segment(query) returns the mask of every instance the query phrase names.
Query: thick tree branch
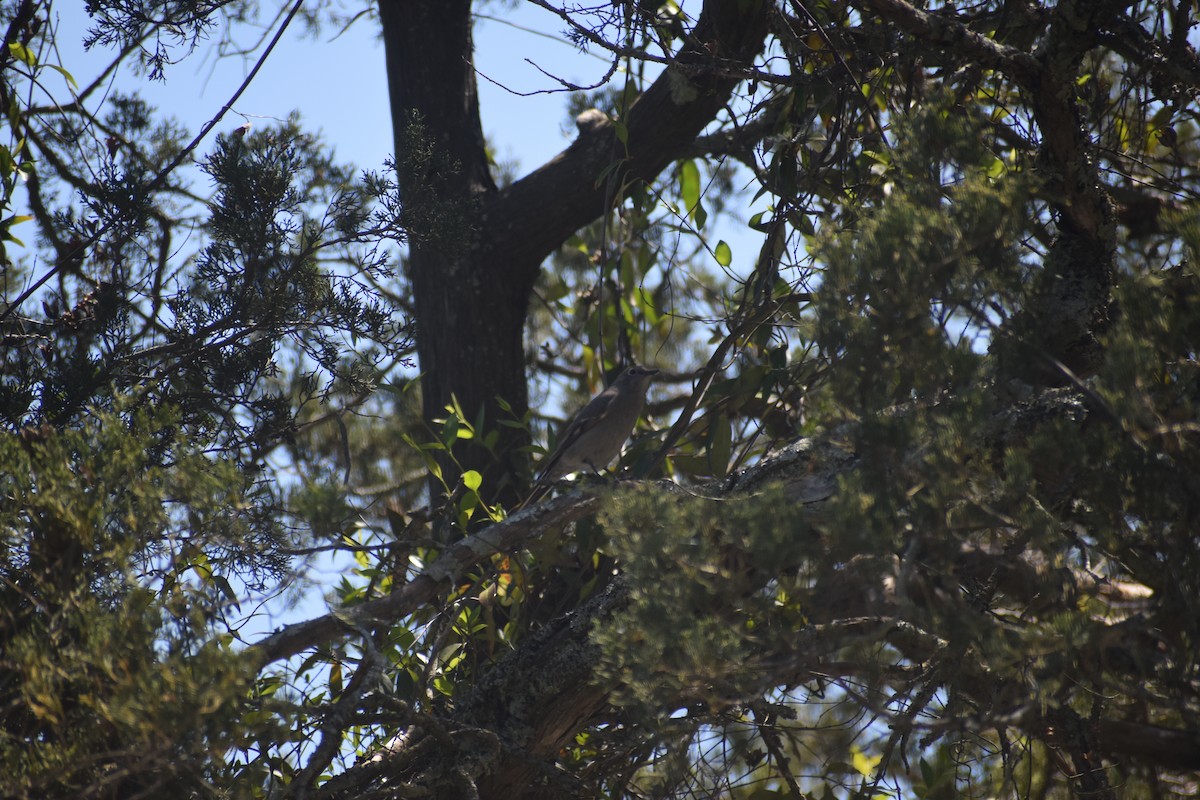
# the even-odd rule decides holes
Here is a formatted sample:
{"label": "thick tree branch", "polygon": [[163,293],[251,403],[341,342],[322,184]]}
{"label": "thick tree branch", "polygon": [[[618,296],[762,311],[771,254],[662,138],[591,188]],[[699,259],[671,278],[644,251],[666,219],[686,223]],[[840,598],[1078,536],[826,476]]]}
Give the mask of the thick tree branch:
{"label": "thick tree branch", "polygon": [[999,70],[1011,76],[1020,83],[1031,84],[1040,72],[1040,66],[1036,58],[1025,52],[998,42],[965,26],[955,18],[922,11],[904,0],[865,0],[864,4],[878,15],[917,39],[954,51],[967,63],[974,61],[985,67]]}
{"label": "thick tree branch", "polygon": [[[901,661],[877,665],[888,682],[945,681],[927,672],[933,664],[954,661],[955,689],[978,705],[985,727],[993,717],[1039,738],[1050,735],[1023,682],[963,652],[930,625],[930,611],[979,617],[980,624],[991,624],[982,610],[971,607],[956,586],[988,584],[1030,620],[1050,615],[1085,592],[1110,606],[1080,656],[1080,680],[1089,680],[1089,668],[1141,681],[1146,660],[1113,661],[1129,644],[1144,646],[1138,638],[1151,595],[1142,586],[1119,591],[1082,573],[1072,580],[1018,552],[964,551],[941,586],[894,566],[885,554],[859,569],[853,564],[824,573],[804,601],[808,623],[785,652],[771,651],[742,665],[744,684],[765,690],[843,674],[860,679],[868,667],[840,655],[859,646],[886,641]],[[395,747],[339,777],[335,796],[346,797],[383,784],[421,789],[468,781],[484,798],[564,796],[555,784],[553,762],[562,745],[605,710],[610,687],[597,685],[594,675],[600,655],[589,636],[590,628],[626,603],[626,589],[621,580],[575,610],[525,638],[458,703],[451,715],[435,724],[417,721]],[[281,631],[252,649],[261,664],[296,653],[305,647],[396,620],[439,595],[496,552],[509,551],[533,542],[543,530],[556,528],[596,511],[604,500],[575,492],[532,507],[453,546],[424,573],[386,598]],[[842,478],[860,468],[853,425],[799,441],[707,493],[728,499],[778,485],[818,526]],[[1184,730],[1101,718],[1094,732],[1099,750],[1185,770],[1200,761],[1195,737]],[[1054,390],[996,415],[994,433],[978,442],[982,451],[1005,451],[1046,426],[1099,424],[1082,397],[1065,390]],[[664,698],[663,704],[701,702],[705,697]],[[440,736],[462,752],[431,742]],[[471,769],[454,771],[447,765],[469,763]],[[949,723],[924,723],[934,732]],[[664,484],[663,492],[682,491]]]}
{"label": "thick tree branch", "polygon": [[1193,730],[1182,730],[1121,720],[1102,719],[1097,723],[1098,744],[1101,749],[1112,755],[1133,757],[1171,769],[1188,770],[1200,770],[1200,733]]}
{"label": "thick tree branch", "polygon": [[[749,62],[760,51],[767,31],[768,2],[731,0],[707,0],[690,38],[673,63],[631,107],[622,123],[628,133],[624,144],[618,139],[613,121],[594,118],[571,146],[537,170],[500,192],[484,208],[494,236],[491,243],[527,266],[524,278],[530,286],[543,259],[574,231],[601,215],[615,200],[624,181],[650,179],[692,145],[693,140],[721,111],[739,78],[731,76],[728,67]],[[603,176],[617,162],[620,168]]]}
{"label": "thick tree branch", "polygon": [[577,491],[523,510],[503,522],[493,525],[453,544],[422,573],[387,596],[353,607],[332,612],[316,619],[287,626],[247,649],[247,655],[260,667],[298,654],[309,648],[351,636],[364,629],[393,624],[423,605],[437,600],[453,583],[470,569],[485,562],[497,553],[511,552],[532,542],[544,531],[582,518],[596,510],[600,498]]}
{"label": "thick tree branch", "polygon": [[1200,56],[1193,47],[1184,40],[1181,47],[1164,47],[1137,22],[1126,17],[1120,19],[1114,26],[1113,34],[1104,37],[1103,42],[1117,53],[1153,75],[1153,87],[1164,95],[1174,92],[1194,98],[1200,89]]}

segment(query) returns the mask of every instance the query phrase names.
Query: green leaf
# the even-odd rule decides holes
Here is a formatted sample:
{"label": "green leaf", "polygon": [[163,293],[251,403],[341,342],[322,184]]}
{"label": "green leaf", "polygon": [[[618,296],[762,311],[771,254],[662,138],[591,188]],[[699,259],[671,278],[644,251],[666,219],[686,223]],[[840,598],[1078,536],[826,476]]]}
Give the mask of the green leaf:
{"label": "green leaf", "polygon": [[625,163],[628,159],[617,159],[611,162],[599,173],[594,184],[594,188],[598,188],[603,187],[606,181],[613,175],[619,172],[623,167]]}
{"label": "green leaf", "polygon": [[454,416],[449,416],[443,421],[439,438],[447,449],[451,448],[458,437],[460,427],[458,418]]}
{"label": "green leaf", "polygon": [[865,778],[869,779],[873,776],[874,771],[882,759],[882,755],[868,756],[857,747],[853,747],[851,751],[852,753],[852,762],[854,770]]}
{"label": "green leaf", "polygon": [[402,397],[408,392],[409,388],[415,385],[417,381],[405,381],[401,383],[393,382],[383,382],[378,384],[377,388],[382,391],[396,397]]}
{"label": "green leaf", "polygon": [[221,593],[229,602],[231,606],[234,610],[240,610],[240,605],[235,592],[232,586],[226,578],[218,574],[213,574],[212,581]]}
{"label": "green leaf", "polygon": [[419,444],[408,434],[402,434],[402,440],[418,452],[425,461],[427,470],[436,478],[440,481],[443,479],[441,469],[433,455],[429,451],[433,449],[441,450],[445,448],[439,443],[432,447],[428,446],[423,447]]}
{"label": "green leaf", "polygon": [[203,583],[208,584],[211,580],[213,573],[206,557],[203,553],[199,553],[194,556],[194,560],[189,567],[193,570]]}
{"label": "green leaf", "polygon": [[29,48],[18,42],[10,42],[8,46],[11,54],[17,59],[23,62],[31,68],[36,66],[36,58],[33,52]]}
{"label": "green leaf", "polygon": [[687,216],[694,217],[695,212],[700,203],[700,177],[699,170],[694,160],[688,160],[681,163],[680,170],[679,191]]}
{"label": "green leaf", "polygon": [[635,298],[638,306],[642,311],[647,323],[651,325],[656,325],[662,319],[662,315],[656,307],[654,297],[643,286],[639,285],[635,294]]}
{"label": "green leaf", "polygon": [[672,457],[670,461],[670,467],[674,470],[688,476],[701,476],[708,477],[710,473],[707,459],[701,456],[679,454]]}
{"label": "green leaf", "polygon": [[468,470],[462,474],[463,482],[467,488],[473,491],[478,491],[482,484],[482,476],[477,470]]}
{"label": "green leaf", "polygon": [[1119,139],[1120,146],[1120,150],[1124,152],[1128,151],[1130,147],[1131,136],[1129,128],[1125,120],[1117,116],[1114,120],[1114,127]]}
{"label": "green leaf", "polygon": [[335,661],[331,664],[329,676],[329,682],[330,690],[333,695],[341,695],[343,688],[343,669],[340,661]]}
{"label": "green leaf", "polygon": [[719,414],[710,422],[708,448],[709,466],[711,474],[723,477],[727,472],[732,450],[732,426],[727,415]]}
{"label": "green leaf", "polygon": [[476,510],[480,506],[479,495],[473,492],[463,496],[460,501],[458,507],[458,519],[460,524],[465,526],[473,517]]}
{"label": "green leaf", "polygon": [[932,767],[925,758],[919,758],[919,767],[923,780],[927,786],[931,786],[935,783],[936,777],[935,773]]}
{"label": "green leaf", "polygon": [[771,218],[767,218],[768,211],[761,211],[752,216],[748,224],[753,230],[765,233],[770,231],[774,221],[773,214]]}
{"label": "green leaf", "polygon": [[32,219],[32,217],[27,215],[14,215],[0,222],[0,241],[12,242],[20,246],[24,247],[24,242],[11,233],[11,229],[13,225]]}
{"label": "green leaf", "polygon": [[631,325],[633,324],[635,319],[634,314],[634,310],[625,297],[621,297],[619,303],[619,305],[622,318],[626,324]]}
{"label": "green leaf", "polygon": [[78,85],[72,74],[60,66],[53,64],[46,64],[45,66],[58,72],[62,75],[72,88],[78,90]]}
{"label": "green leaf", "polygon": [[732,258],[731,248],[724,240],[720,240],[717,244],[714,253],[717,262],[723,267],[727,267],[731,264]]}
{"label": "green leaf", "polygon": [[635,278],[635,268],[634,255],[628,248],[622,251],[620,259],[620,278],[623,285],[630,286],[637,284],[638,282]]}

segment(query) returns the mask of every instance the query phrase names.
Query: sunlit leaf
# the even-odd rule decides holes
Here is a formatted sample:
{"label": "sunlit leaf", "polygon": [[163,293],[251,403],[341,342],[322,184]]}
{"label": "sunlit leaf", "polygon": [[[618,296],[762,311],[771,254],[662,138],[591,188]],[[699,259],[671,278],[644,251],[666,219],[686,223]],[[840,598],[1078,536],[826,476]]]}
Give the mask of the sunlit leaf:
{"label": "sunlit leaf", "polygon": [[696,210],[700,203],[700,175],[699,170],[694,160],[681,161],[680,169],[679,190],[685,213],[690,217],[694,216]]}
{"label": "sunlit leaf", "polygon": [[730,246],[722,239],[716,246],[714,252],[715,259],[721,266],[728,267],[732,261],[732,254]]}
{"label": "sunlit leaf", "polygon": [[13,57],[21,61],[31,68],[37,66],[36,57],[32,51],[24,45],[19,42],[11,42],[7,45]]}

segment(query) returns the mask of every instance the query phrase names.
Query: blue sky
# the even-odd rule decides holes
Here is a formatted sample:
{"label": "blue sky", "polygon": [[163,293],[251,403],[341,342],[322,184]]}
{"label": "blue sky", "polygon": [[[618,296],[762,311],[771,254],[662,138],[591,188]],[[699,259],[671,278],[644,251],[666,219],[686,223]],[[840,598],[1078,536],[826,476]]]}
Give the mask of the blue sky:
{"label": "blue sky", "polygon": [[[331,29],[308,37],[296,20],[257,77],[215,131],[230,131],[247,121],[261,126],[298,110],[307,129],[320,131],[335,148],[339,159],[363,168],[378,168],[393,150],[383,51],[376,20],[363,18],[339,36]],[[569,80],[591,83],[604,73],[606,62],[583,54],[561,36],[562,24],[556,17],[533,5],[521,4],[511,10],[489,6],[476,26],[476,68],[494,81],[522,93],[555,90],[559,86],[525,61],[528,57],[542,67]],[[116,87],[135,89],[150,103],[181,121],[193,134],[223,106],[251,68],[258,51],[250,57],[217,55],[214,41],[202,42],[192,54],[166,70],[166,81],[152,82],[125,72],[115,77]],[[518,96],[481,77],[479,83],[485,132],[501,160],[518,160],[522,174],[564,149],[569,140],[564,132],[566,92]],[[98,47],[85,53],[80,43],[91,21],[80,6],[56,6],[61,64],[84,87],[112,57],[108,50]],[[235,41],[248,45],[262,36],[262,31],[243,27],[234,34]],[[63,84],[49,84],[59,103],[71,100]]]}
{"label": "blue sky", "polygon": [[[364,17],[341,33],[329,26],[314,37],[296,19],[253,82],[197,151],[198,158],[210,150],[215,133],[228,133],[247,122],[259,128],[299,111],[304,129],[317,132],[335,149],[336,159],[360,169],[379,170],[393,150],[383,48],[376,19]],[[540,69],[579,85],[592,85],[606,73],[610,62],[598,54],[583,53],[565,38],[563,20],[529,2],[509,3],[477,3],[475,56],[484,131],[499,162],[515,163],[517,176],[530,172],[566,147],[576,132],[565,111],[570,95]],[[164,81],[150,81],[125,69],[111,78],[110,88],[137,93],[164,114],[176,118],[193,136],[228,102],[273,34],[289,2],[265,14],[263,26],[241,25],[227,37],[248,55],[218,55],[218,43],[225,31],[218,29],[189,55],[182,46],[173,52],[179,62],[166,68]],[[60,63],[83,88],[111,61],[112,53],[101,46],[85,53],[81,43],[92,22],[80,4],[65,3],[54,7]],[[735,272],[754,261],[761,237],[742,224],[719,218],[706,231],[711,247],[721,238],[733,246]],[[73,101],[67,83],[48,70],[46,86],[57,103]],[[108,93],[101,91],[88,99],[94,111]],[[196,187],[202,194],[207,188],[201,177]],[[753,210],[762,210],[766,201],[761,199]]]}

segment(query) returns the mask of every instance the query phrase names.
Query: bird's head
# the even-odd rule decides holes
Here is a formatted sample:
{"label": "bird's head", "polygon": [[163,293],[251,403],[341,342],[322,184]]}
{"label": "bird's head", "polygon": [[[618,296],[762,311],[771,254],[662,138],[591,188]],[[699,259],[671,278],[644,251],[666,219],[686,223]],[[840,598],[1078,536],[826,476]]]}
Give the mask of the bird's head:
{"label": "bird's head", "polygon": [[661,371],[654,368],[637,365],[633,365],[625,370],[618,378],[616,382],[626,385],[639,386],[645,389],[649,384]]}

